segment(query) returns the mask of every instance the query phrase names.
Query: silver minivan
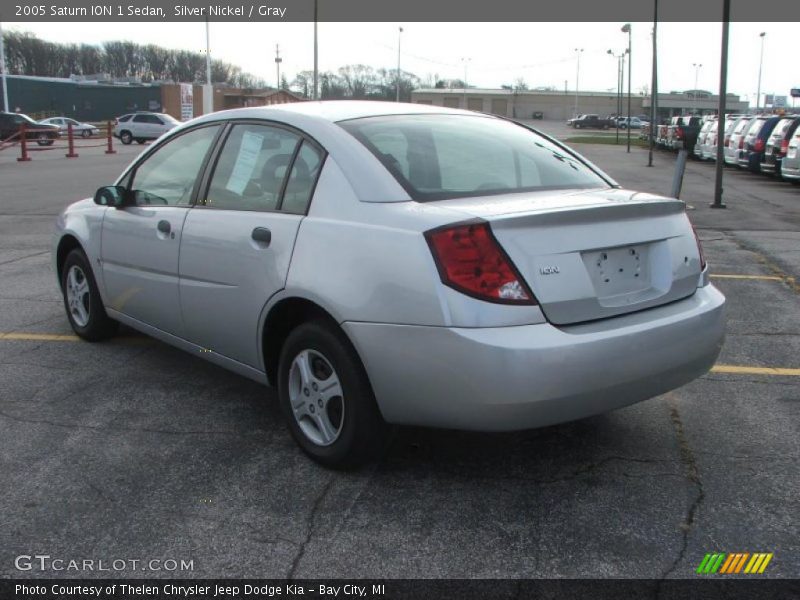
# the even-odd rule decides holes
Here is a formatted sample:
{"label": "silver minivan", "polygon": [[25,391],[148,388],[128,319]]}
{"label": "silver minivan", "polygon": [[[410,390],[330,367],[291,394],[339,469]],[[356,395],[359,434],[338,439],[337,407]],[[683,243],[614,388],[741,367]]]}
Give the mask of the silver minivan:
{"label": "silver minivan", "polygon": [[729,134],[726,135],[727,139],[725,145],[724,155],[725,165],[738,166],[739,157],[744,150],[744,137],[750,125],[755,118],[754,116],[742,116],[734,122]]}
{"label": "silver minivan", "polygon": [[781,162],[781,174],[783,178],[796,182],[800,182],[800,127],[798,127],[789,141],[787,149],[786,155]]}

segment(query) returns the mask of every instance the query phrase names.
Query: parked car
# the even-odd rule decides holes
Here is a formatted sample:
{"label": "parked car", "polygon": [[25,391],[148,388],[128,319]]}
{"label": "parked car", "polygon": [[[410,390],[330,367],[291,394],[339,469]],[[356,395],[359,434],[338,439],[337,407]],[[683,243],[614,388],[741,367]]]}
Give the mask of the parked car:
{"label": "parked car", "polygon": [[744,136],[754,117],[749,115],[745,115],[735,120],[730,133],[727,137],[727,141],[725,145],[724,159],[726,165],[739,166],[739,158],[744,148]]}
{"label": "parked car", "polygon": [[724,335],[723,296],[709,281],[707,265],[681,200],[626,190],[571,149],[518,123],[479,113],[413,104],[343,101],[246,108],[209,114],[179,126],[140,155],[113,184],[66,208],[58,219],[52,257],[70,325],[79,337],[94,341],[112,336],[118,321],[257,381],[274,385],[291,434],[308,455],[327,466],[353,466],[374,456],[390,423],[487,431],[519,430],[581,418],[641,401],[680,386],[707,372],[718,356]]}
{"label": "parked car", "polygon": [[613,125],[613,122],[608,119],[601,118],[595,114],[585,114],[573,119],[571,119],[566,123],[576,129],[588,128],[603,129],[607,129]]}
{"label": "parked car", "polygon": [[0,112],[0,141],[9,139],[18,134],[21,125],[25,125],[26,129],[25,140],[35,140],[39,146],[48,146],[53,144],[60,136],[59,128],[54,126],[39,123],[28,116],[21,113]]}
{"label": "parked car", "polygon": [[94,135],[99,135],[100,131],[96,126],[86,123],[82,123],[70,118],[64,117],[54,117],[38,121],[43,124],[57,126],[62,135],[67,135],[69,125],[71,124],[73,129],[73,135],[88,138]]}
{"label": "parked car", "polygon": [[[631,129],[640,129],[644,126],[649,125],[649,123],[640,119],[637,117],[630,117],[630,125]],[[629,125],[629,121],[627,117],[618,117],[615,122],[616,126],[621,129],[627,129]]]}
{"label": "parked car", "polygon": [[691,152],[695,145],[702,122],[702,117],[690,115],[672,117],[666,132],[666,140],[665,144],[667,148],[674,150],[686,149]]}
{"label": "parked car", "polygon": [[766,148],[766,143],[775,126],[782,117],[771,115],[758,115],[751,123],[742,140],[743,144],[742,151],[739,155],[738,162],[739,166],[757,174],[760,170],[760,165],[764,158],[764,152]]}
{"label": "parked car", "polygon": [[794,183],[800,183],[800,127],[797,127],[788,142],[785,156],[781,159],[781,176],[785,179],[792,181]]}
{"label": "parked car", "polygon": [[711,121],[711,126],[707,132],[705,140],[703,145],[701,158],[704,160],[716,161],[717,155],[718,129],[719,122],[717,117],[715,115]]}
{"label": "parked car", "polygon": [[124,115],[116,119],[113,135],[119,138],[122,143],[127,145],[135,141],[142,145],[145,141],[157,139],[181,123],[168,114],[148,112],[138,112]]}
{"label": "parked car", "polygon": [[716,123],[716,116],[712,119],[708,119],[704,121],[698,134],[693,150],[695,157],[701,160],[707,160],[709,157],[710,149],[708,145],[713,135],[712,128],[715,129]]}
{"label": "parked car", "polygon": [[780,119],[773,129],[767,141],[763,160],[760,164],[760,171],[766,174],[776,174],[780,176],[781,172],[781,163],[787,152],[789,144],[795,132],[800,124],[800,116],[794,115],[786,115]]}

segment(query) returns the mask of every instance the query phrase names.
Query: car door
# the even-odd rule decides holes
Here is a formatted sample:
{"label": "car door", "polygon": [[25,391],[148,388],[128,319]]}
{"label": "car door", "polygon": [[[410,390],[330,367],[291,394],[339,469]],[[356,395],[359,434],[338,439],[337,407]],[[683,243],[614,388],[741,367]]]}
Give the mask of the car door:
{"label": "car door", "polygon": [[159,135],[156,131],[155,117],[148,114],[137,114],[133,117],[131,130],[134,138],[143,139],[154,139]]}
{"label": "car door", "polygon": [[187,339],[214,352],[255,368],[260,368],[258,323],[263,309],[269,298],[285,286],[291,256],[300,223],[306,213],[324,157],[322,149],[297,131],[261,123],[241,122],[230,126],[221,150],[201,189],[197,204],[189,212],[184,226],[180,255],[180,298]]}
{"label": "car door", "polygon": [[178,279],[178,256],[184,221],[197,185],[201,168],[221,127],[216,124],[186,131],[157,146],[135,165],[128,177],[129,205],[107,209],[103,220],[101,249],[103,282],[109,308],[166,332],[179,336],[183,334],[180,310]]}

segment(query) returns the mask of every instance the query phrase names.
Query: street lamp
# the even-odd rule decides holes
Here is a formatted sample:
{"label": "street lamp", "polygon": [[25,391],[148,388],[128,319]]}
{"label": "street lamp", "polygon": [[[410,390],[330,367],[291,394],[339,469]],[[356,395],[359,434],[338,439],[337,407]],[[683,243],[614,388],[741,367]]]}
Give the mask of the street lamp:
{"label": "street lamp", "polygon": [[401,67],[401,35],[403,32],[403,28],[399,26],[398,31],[398,45],[397,68],[396,93],[396,102],[400,102],[400,89]]}
{"label": "street lamp", "polygon": [[761,83],[762,79],[763,56],[764,52],[764,45],[766,32],[761,32],[759,35],[761,39],[760,61],[759,66],[758,84],[756,113],[760,112]]}
{"label": "street lamp", "polygon": [[626,130],[627,132],[627,152],[630,153],[631,139],[630,116],[631,118],[631,85],[632,63],[632,31],[631,24],[627,22],[621,29],[622,32],[628,34],[628,89],[627,116],[627,120],[628,126]]}
{"label": "street lamp", "polygon": [[574,48],[577,57],[576,76],[575,104],[574,111],[574,116],[578,117],[578,103],[579,83],[580,65],[580,61],[581,53],[585,50],[582,48]]}
{"label": "street lamp", "polygon": [[4,41],[2,29],[2,24],[0,24],[0,78],[3,90],[3,108],[4,112],[9,112],[9,108],[7,84],[5,64],[4,47]]}
{"label": "street lamp", "polygon": [[693,95],[694,100],[693,105],[694,103],[695,112],[697,112],[697,97],[699,69],[703,66],[702,63],[692,63],[695,70],[695,75]]}
{"label": "street lamp", "polygon": [[622,95],[624,72],[624,61],[626,52],[620,52],[619,54],[615,54],[610,48],[606,53],[617,59],[617,90],[616,115],[617,119],[616,124],[616,143],[619,143],[619,118],[621,118],[622,108]]}
{"label": "street lamp", "polygon": [[464,68],[464,73],[463,86],[464,84],[463,92],[464,108],[467,109],[467,100],[466,96],[467,92],[467,75],[468,65],[472,58],[460,58]]}

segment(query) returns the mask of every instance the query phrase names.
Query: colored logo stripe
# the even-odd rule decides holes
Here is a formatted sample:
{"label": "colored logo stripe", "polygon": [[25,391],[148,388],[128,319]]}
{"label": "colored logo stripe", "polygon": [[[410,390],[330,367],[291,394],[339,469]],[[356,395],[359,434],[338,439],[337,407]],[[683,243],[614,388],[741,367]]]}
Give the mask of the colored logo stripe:
{"label": "colored logo stripe", "polygon": [[737,574],[741,573],[750,574],[762,574],[773,557],[773,553],[706,553],[696,571],[699,574]]}

